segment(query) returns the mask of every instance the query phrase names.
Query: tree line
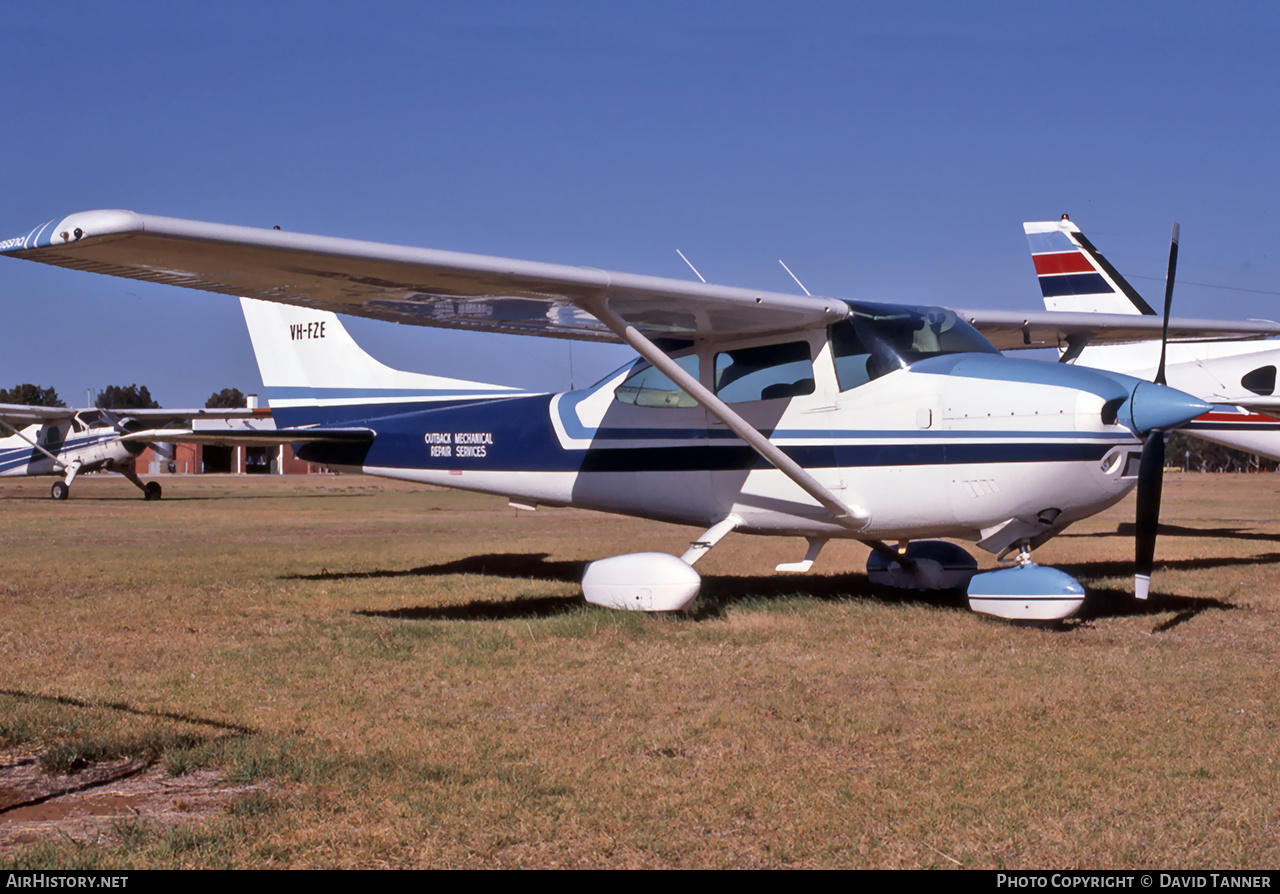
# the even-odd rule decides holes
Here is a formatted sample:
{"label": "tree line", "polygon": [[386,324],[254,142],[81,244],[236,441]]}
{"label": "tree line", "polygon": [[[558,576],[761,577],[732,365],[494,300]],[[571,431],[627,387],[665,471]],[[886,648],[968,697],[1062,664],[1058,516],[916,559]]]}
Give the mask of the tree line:
{"label": "tree line", "polygon": [[[147,385],[140,386],[135,383],[128,386],[110,385],[98,391],[95,403],[95,408],[120,410],[133,409],[161,409],[160,403],[152,398]],[[0,389],[0,403],[34,406],[59,407],[67,406],[53,387],[45,387],[30,383],[23,383],[8,389]],[[205,404],[205,408],[244,408],[247,402],[242,392],[235,388],[226,388],[212,394]]]}
{"label": "tree line", "polygon": [[1280,468],[1280,464],[1275,461],[1175,432],[1170,436],[1166,450],[1166,467],[1203,472],[1230,472],[1234,473],[1251,472],[1273,472]]}

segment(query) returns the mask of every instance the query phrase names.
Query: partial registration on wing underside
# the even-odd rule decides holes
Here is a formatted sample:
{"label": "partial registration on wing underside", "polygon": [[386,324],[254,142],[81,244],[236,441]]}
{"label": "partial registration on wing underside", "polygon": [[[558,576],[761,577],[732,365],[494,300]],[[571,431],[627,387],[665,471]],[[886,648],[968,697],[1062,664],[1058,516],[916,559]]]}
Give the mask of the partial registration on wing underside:
{"label": "partial registration on wing underside", "polygon": [[[0,243],[0,253],[64,267],[262,299],[400,323],[601,341],[620,340],[598,320],[605,307],[649,338],[722,340],[819,328],[846,318],[850,309],[844,301],[551,264],[137,214],[124,210],[77,212]],[[959,311],[1000,350],[1063,346],[1086,339],[1093,344],[1147,340],[1160,337],[1161,320],[1136,316],[1049,312]],[[1171,319],[1169,336],[1175,340],[1237,339],[1280,335],[1280,323],[1246,323]]]}

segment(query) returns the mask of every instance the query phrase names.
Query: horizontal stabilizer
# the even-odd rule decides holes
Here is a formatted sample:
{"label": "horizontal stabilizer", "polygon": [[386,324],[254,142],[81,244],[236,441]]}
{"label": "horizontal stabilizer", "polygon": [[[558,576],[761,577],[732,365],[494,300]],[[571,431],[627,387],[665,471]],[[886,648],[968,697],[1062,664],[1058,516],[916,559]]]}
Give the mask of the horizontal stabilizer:
{"label": "horizontal stabilizer", "polygon": [[376,433],[369,428],[310,428],[201,430],[167,428],[128,433],[127,440],[143,443],[175,443],[226,446],[263,446],[296,445],[316,443],[359,443],[372,441]]}

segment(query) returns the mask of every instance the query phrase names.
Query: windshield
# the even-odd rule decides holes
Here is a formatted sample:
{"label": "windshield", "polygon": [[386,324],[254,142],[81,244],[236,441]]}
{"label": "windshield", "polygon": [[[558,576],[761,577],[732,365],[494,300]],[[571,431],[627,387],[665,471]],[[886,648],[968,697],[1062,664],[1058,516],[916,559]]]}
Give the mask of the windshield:
{"label": "windshield", "polygon": [[869,304],[862,305],[849,302],[851,315],[828,329],[840,387],[844,391],[930,356],[959,353],[1000,353],[980,333],[953,312],[942,307]]}

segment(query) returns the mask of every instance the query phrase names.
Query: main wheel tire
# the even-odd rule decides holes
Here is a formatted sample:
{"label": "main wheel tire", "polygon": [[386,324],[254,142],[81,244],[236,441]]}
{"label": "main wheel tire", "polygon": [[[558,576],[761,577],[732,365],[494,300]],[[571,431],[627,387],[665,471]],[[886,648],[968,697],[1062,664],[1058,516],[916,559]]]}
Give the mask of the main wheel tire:
{"label": "main wheel tire", "polygon": [[55,500],[66,500],[69,496],[69,487],[65,482],[59,481],[52,485],[50,493],[51,498]]}
{"label": "main wheel tire", "polygon": [[144,489],[144,499],[149,501],[154,500],[160,500],[162,496],[162,487],[158,482],[152,481],[145,484]]}

